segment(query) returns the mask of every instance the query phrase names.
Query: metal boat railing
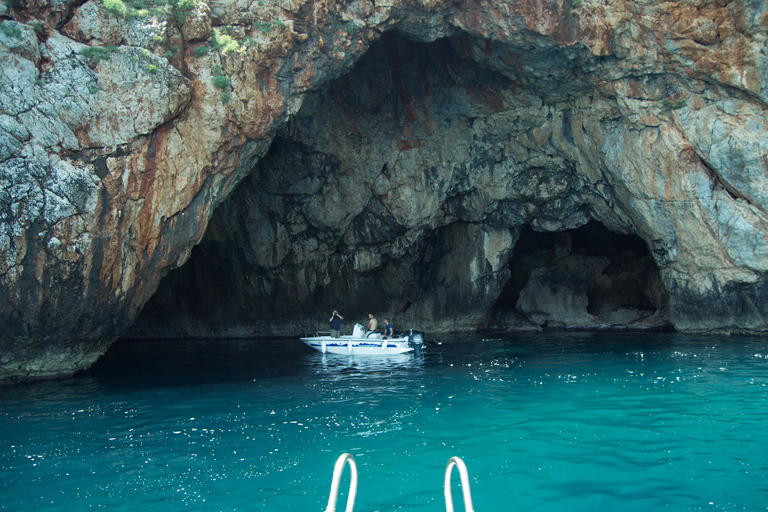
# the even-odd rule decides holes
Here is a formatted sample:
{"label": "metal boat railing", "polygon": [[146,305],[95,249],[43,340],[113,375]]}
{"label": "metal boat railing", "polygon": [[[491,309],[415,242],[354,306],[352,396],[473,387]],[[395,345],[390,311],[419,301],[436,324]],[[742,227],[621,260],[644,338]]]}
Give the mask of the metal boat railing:
{"label": "metal boat railing", "polygon": [[351,473],[350,478],[350,484],[346,508],[346,512],[353,512],[354,505],[357,489],[357,471],[356,464],[352,455],[348,453],[344,453],[338,458],[334,468],[333,477],[331,487],[330,495],[326,512],[335,512],[336,503],[338,496],[339,486],[341,477],[345,463],[349,464]]}
{"label": "metal boat railing", "polygon": [[[350,467],[350,485],[345,512],[353,512],[357,489],[357,480],[358,478],[356,464],[352,455],[348,453],[344,453],[337,460],[334,469],[328,505],[325,512],[335,512],[341,477],[345,464],[348,463]],[[468,472],[466,466],[460,457],[455,456],[450,458],[445,468],[444,491],[446,506],[446,512],[454,512],[453,501],[451,487],[451,476],[454,465],[459,473],[463,496],[465,512],[474,512],[470,490]]]}
{"label": "metal boat railing", "polygon": [[444,490],[446,505],[446,512],[454,512],[451,485],[451,475],[454,465],[459,473],[463,496],[465,512],[474,512],[473,509],[469,483],[468,472],[466,466],[461,458],[455,456],[450,458],[445,469]]}

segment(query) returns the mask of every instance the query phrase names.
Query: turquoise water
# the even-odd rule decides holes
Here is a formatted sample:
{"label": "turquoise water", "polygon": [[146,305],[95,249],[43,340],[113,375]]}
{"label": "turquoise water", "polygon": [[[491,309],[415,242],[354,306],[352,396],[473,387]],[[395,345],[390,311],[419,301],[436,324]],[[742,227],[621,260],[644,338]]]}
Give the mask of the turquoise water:
{"label": "turquoise water", "polygon": [[[202,511],[237,510],[294,511],[325,510],[334,462],[343,451],[355,455],[360,476],[355,511],[444,511],[443,470],[450,456],[460,455],[468,467],[475,511],[670,511],[768,510],[768,341],[764,338],[707,338],[669,334],[650,335],[567,333],[487,339],[480,336],[447,336],[427,353],[376,359],[318,354],[296,340],[147,343],[119,343],[89,372],[71,379],[0,387],[0,510],[198,510]],[[464,510],[454,470],[454,500],[457,510]],[[345,497],[341,496],[336,510],[344,510]],[[348,470],[341,485],[346,494]]]}

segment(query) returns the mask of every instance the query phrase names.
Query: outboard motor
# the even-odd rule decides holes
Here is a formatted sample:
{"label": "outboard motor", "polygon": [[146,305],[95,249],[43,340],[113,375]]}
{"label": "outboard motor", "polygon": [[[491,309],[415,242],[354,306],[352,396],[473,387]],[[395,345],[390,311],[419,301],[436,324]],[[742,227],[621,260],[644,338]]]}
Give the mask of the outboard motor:
{"label": "outboard motor", "polygon": [[411,330],[408,340],[410,346],[414,348],[414,353],[418,355],[424,347],[424,340],[422,334],[418,333],[414,333]]}

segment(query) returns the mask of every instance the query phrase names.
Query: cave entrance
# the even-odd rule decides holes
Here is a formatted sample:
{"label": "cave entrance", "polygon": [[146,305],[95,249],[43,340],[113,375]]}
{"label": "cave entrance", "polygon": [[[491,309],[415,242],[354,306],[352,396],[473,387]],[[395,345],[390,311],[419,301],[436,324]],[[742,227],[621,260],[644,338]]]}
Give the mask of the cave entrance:
{"label": "cave entrance", "polygon": [[637,235],[625,235],[612,232],[599,222],[592,220],[582,227],[554,233],[534,231],[528,224],[523,228],[509,261],[511,275],[494,306],[490,326],[521,329],[553,327],[613,329],[663,330],[670,329],[667,294],[662,284],[659,270],[645,242]]}
{"label": "cave entrance", "polygon": [[[384,34],[348,73],[305,96],[302,107],[275,136],[269,151],[212,216],[206,234],[185,266],[168,274],[137,320],[132,336],[221,337],[288,335],[326,329],[329,311],[339,308],[352,324],[371,312],[382,318],[393,314],[397,324],[434,332],[484,329],[490,326],[536,328],[558,326],[585,328],[614,327],[654,328],[666,324],[666,298],[654,260],[640,237],[613,234],[596,222],[588,222],[598,196],[584,192],[578,142],[593,101],[584,81],[571,79],[581,69],[577,53],[565,56],[561,48],[540,46],[523,50],[500,46],[466,36],[449,37],[430,43],[415,42],[393,32]],[[526,227],[516,243],[519,227],[538,223],[553,231],[586,222],[582,228],[548,234]],[[527,67],[545,66],[546,73],[528,73],[521,67],[497,69],[510,59],[528,62]],[[611,205],[602,205],[603,215],[610,215]]]}

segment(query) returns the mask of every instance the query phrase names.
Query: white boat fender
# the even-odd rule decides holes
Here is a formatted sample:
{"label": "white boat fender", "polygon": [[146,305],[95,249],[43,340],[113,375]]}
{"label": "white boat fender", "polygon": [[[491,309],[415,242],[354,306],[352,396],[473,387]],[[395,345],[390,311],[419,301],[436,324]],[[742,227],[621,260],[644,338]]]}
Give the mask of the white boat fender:
{"label": "white boat fender", "polygon": [[351,338],[348,342],[348,353],[350,353],[351,354],[353,350],[352,342]]}
{"label": "white boat fender", "polygon": [[345,463],[349,463],[350,469],[350,485],[345,512],[353,512],[357,488],[357,480],[358,478],[356,465],[353,456],[348,453],[343,453],[337,460],[334,469],[330,494],[326,512],[335,512],[336,503],[338,496],[339,486],[341,477]]}
{"label": "white boat fender", "polygon": [[326,343],[326,341],[324,340],[322,340],[322,353],[325,354],[327,350]]}
{"label": "white boat fender", "polygon": [[386,349],[388,343],[388,339],[384,339],[384,341],[382,343],[381,348],[382,350]]}

